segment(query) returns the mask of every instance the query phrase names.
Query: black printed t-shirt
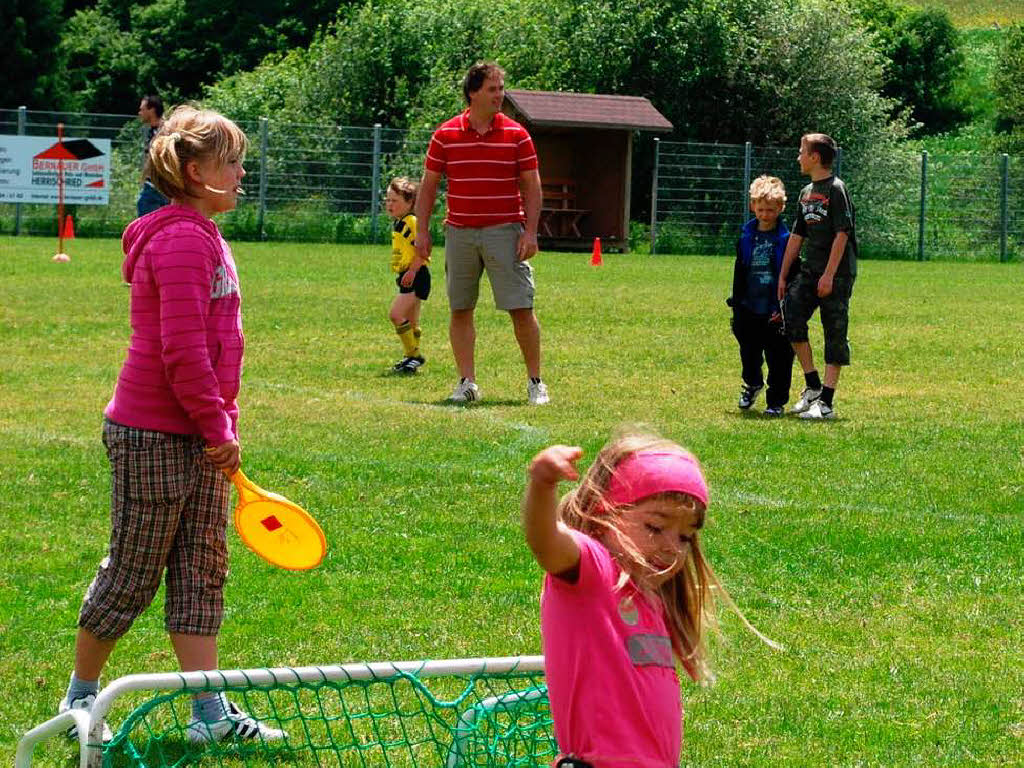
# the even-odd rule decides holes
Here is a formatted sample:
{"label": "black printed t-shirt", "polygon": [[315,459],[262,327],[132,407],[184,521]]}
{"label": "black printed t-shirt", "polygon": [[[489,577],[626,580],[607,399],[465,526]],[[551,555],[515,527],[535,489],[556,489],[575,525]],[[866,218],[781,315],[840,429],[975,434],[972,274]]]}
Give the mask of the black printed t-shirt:
{"label": "black printed t-shirt", "polygon": [[857,248],[855,232],[855,216],[854,207],[843,182],[834,176],[807,184],[801,191],[796,219],[792,233],[804,238],[803,259],[803,271],[819,275],[825,271],[833,241],[837,232],[847,232],[849,237],[844,254],[836,270],[836,275],[842,277],[856,277],[856,262]]}

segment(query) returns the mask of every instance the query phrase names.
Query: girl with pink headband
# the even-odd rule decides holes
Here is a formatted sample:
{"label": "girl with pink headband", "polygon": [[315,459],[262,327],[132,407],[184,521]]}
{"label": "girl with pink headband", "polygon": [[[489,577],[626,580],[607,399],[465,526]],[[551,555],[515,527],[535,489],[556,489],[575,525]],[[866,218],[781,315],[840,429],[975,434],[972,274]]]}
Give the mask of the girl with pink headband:
{"label": "girl with pink headband", "polygon": [[704,637],[707,626],[717,626],[712,586],[758,636],[777,648],[746,622],[722,588],[702,552],[699,538],[710,496],[698,459],[672,442],[646,434],[628,434],[612,440],[600,452],[578,486],[557,501],[558,482],[579,479],[576,463],[582,456],[581,448],[556,445],[541,451],[532,461],[521,515],[525,537],[538,563],[546,572],[541,601],[542,634],[549,698],[560,755],[555,765],[567,768],[677,768],[682,742],[682,703],[676,661],[695,682],[709,678]]}

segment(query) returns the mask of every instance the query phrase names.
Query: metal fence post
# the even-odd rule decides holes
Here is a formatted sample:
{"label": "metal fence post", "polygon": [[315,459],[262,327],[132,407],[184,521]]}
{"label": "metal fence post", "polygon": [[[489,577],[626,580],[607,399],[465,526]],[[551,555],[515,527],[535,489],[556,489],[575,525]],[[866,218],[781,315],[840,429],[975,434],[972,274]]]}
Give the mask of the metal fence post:
{"label": "metal fence post", "polygon": [[925,149],[921,154],[921,175],[920,198],[919,220],[918,235],[918,260],[922,262],[925,258],[925,230],[926,214],[927,192],[927,177],[928,153]]}
{"label": "metal fence post", "polygon": [[[25,105],[18,108],[17,125],[17,135],[22,136],[25,134],[27,119],[27,109]],[[20,235],[21,227],[22,207],[20,203],[16,203],[15,209],[14,235]]]}
{"label": "metal fence post", "polygon": [[741,227],[746,224],[749,199],[749,189],[751,181],[752,163],[752,142],[746,141],[744,149],[744,174],[743,187],[741,191],[740,220]]}
{"label": "metal fence post", "polygon": [[259,120],[260,140],[259,188],[258,211],[258,235],[260,240],[266,240],[265,227],[266,202],[268,183],[268,154],[269,140],[268,119],[260,116]]}
{"label": "metal fence post", "polygon": [[654,137],[654,158],[651,193],[651,224],[650,228],[651,246],[651,255],[656,254],[657,230],[658,183],[660,144],[660,138]]}
{"label": "metal fence post", "polygon": [[1001,155],[1001,189],[1000,212],[1000,262],[1006,262],[1008,258],[1007,246],[1009,221],[1008,201],[1009,171],[1009,156],[1005,153]]}
{"label": "metal fence post", "polygon": [[373,242],[377,242],[380,195],[380,165],[382,125],[376,122],[373,126],[373,149],[372,168],[371,201],[370,209],[371,219],[371,236]]}

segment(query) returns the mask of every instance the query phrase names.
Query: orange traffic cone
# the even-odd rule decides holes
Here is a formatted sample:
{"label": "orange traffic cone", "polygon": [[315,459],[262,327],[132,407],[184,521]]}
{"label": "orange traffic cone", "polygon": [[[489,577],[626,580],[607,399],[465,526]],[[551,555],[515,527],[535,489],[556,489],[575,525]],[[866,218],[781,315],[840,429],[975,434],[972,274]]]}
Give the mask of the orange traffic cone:
{"label": "orange traffic cone", "polygon": [[73,239],[75,238],[74,230],[73,217],[69,214],[65,219],[65,223],[62,238],[66,240]]}
{"label": "orange traffic cone", "polygon": [[599,237],[595,237],[594,239],[592,255],[590,263],[593,266],[600,266],[603,264],[602,257],[601,243]]}

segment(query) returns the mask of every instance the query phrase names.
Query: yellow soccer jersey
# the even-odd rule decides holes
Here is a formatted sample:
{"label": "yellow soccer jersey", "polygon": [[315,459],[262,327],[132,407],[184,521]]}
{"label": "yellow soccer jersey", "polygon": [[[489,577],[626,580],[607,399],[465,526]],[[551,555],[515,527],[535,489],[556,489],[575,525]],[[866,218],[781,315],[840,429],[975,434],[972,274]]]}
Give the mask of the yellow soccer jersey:
{"label": "yellow soccer jersey", "polygon": [[399,273],[407,269],[415,257],[416,217],[410,213],[395,222],[393,226],[391,266],[393,272]]}

